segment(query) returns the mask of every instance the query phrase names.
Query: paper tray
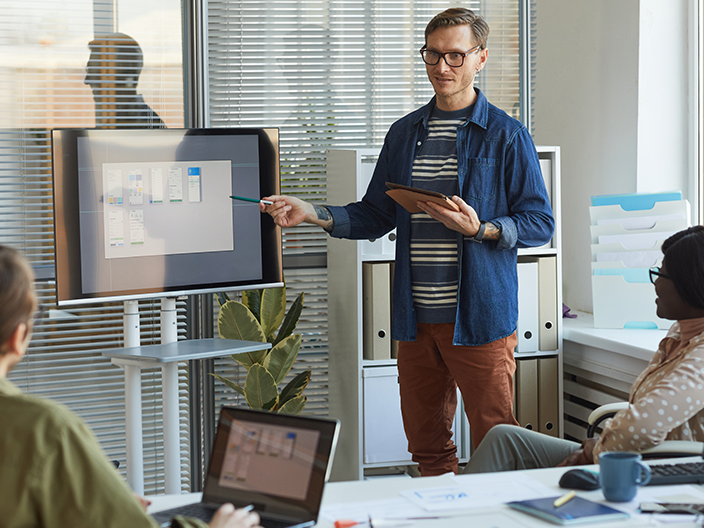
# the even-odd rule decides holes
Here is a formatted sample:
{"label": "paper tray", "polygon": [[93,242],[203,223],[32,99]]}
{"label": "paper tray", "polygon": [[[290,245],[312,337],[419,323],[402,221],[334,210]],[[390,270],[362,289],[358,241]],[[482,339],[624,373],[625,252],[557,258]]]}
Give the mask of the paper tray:
{"label": "paper tray", "polygon": [[673,322],[660,318],[656,315],[655,292],[654,286],[649,283],[628,283],[622,276],[614,275],[603,275],[601,276],[592,276],[593,307],[595,328],[636,328],[669,329]]}

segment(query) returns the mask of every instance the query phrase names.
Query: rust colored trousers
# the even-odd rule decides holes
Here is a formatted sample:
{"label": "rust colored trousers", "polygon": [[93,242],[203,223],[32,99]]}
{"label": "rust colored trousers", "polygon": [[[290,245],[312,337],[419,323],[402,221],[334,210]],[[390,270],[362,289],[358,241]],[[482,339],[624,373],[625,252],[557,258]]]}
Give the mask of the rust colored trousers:
{"label": "rust colored trousers", "polygon": [[461,392],[470,426],[473,446],[477,446],[492,427],[498,424],[519,425],[513,414],[513,377],[516,367],[513,353],[517,342],[516,334],[481,346],[453,346],[454,323],[432,324],[419,323],[415,342],[399,342],[398,364],[402,417],[412,459],[418,464],[422,476],[438,475],[458,470],[457,448],[453,441],[451,428],[457,404],[457,386]]}

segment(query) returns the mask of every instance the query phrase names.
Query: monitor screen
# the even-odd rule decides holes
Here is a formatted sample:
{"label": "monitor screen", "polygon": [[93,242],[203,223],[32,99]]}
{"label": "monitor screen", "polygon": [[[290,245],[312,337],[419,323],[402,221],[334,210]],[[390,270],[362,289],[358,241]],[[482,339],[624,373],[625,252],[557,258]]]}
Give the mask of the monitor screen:
{"label": "monitor screen", "polygon": [[145,130],[64,129],[52,131],[52,142],[57,298],[58,305],[173,296],[200,293],[279,286],[283,285],[281,234],[269,216],[260,212],[257,203],[231,199],[232,195],[258,199],[279,192],[279,153],[277,129],[161,129]]}

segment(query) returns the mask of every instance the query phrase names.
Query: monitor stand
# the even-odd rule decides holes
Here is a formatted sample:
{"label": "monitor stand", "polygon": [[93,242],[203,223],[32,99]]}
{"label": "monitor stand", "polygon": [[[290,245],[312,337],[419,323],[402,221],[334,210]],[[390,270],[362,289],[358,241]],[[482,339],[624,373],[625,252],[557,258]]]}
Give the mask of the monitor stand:
{"label": "monitor stand", "polygon": [[140,497],[144,494],[144,473],[142,431],[142,405],[141,368],[162,368],[163,431],[165,494],[181,494],[181,471],[179,425],[178,362],[183,361],[208,359],[272,348],[270,343],[223,339],[177,340],[176,298],[161,298],[161,345],[140,346],[140,327],[137,301],[125,301],[123,321],[124,347],[101,351],[103,356],[110,357],[112,363],[125,369],[125,378],[127,482]]}

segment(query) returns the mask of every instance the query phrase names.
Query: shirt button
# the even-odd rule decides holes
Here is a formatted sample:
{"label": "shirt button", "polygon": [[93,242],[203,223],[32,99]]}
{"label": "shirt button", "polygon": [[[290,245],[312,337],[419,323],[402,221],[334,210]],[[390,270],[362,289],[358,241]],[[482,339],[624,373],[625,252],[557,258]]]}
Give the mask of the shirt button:
{"label": "shirt button", "polygon": [[418,141],[417,144],[417,146],[421,146],[422,142],[420,141]]}

